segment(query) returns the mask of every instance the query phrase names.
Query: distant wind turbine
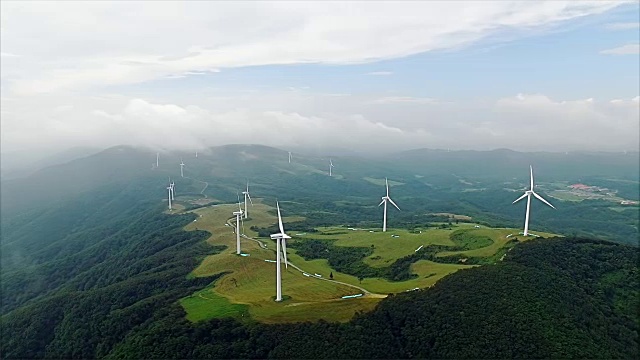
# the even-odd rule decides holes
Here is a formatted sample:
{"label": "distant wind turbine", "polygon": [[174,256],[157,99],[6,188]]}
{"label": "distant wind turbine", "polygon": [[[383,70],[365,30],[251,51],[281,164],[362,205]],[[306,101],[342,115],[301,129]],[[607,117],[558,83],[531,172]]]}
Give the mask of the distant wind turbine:
{"label": "distant wind turbine", "polygon": [[168,207],[170,211],[172,208],[172,202],[171,204],[172,196],[172,186],[169,184],[168,188],[167,186],[168,194]]}
{"label": "distant wind turbine", "polygon": [[292,154],[289,150],[288,155],[288,162],[291,163]]}
{"label": "distant wind turbine", "polygon": [[171,190],[171,199],[174,200],[175,200],[175,184],[172,180],[170,184]]}
{"label": "distant wind turbine", "polygon": [[529,223],[530,212],[531,196],[532,195],[547,205],[554,209],[556,208],[539,195],[534,192],[534,183],[532,167],[530,164],[530,190],[525,191],[525,192],[522,196],[515,200],[512,204],[514,204],[527,196],[527,205],[525,219],[523,236],[527,236],[529,235],[528,231]]}
{"label": "distant wind turbine", "polygon": [[329,163],[329,175],[331,178],[332,174],[332,169],[334,166],[332,162],[331,157]]}
{"label": "distant wind turbine", "polygon": [[233,212],[233,215],[236,215],[236,230],[235,228],[236,236],[236,254],[241,254],[240,243],[240,225],[241,219],[243,212],[241,209],[240,204],[240,199],[238,194],[238,204],[239,210],[235,212]]}
{"label": "distant wind turbine", "polygon": [[282,220],[278,202],[277,203],[278,223],[280,232],[276,234],[271,234],[271,239],[276,240],[277,249],[276,250],[277,255],[276,256],[276,301],[282,301],[281,278],[281,242],[282,244],[282,253],[284,256],[285,267],[288,267],[288,263],[286,253],[286,239],[292,238],[284,232]]}
{"label": "distant wind turbine", "polygon": [[196,159],[198,157],[198,153],[196,150],[195,155]]}
{"label": "distant wind turbine", "polygon": [[243,192],[244,198],[244,216],[245,220],[248,216],[247,207],[247,199],[250,201],[252,206],[253,206],[252,200],[251,200],[249,192],[249,184],[247,180],[247,184],[246,191]]}
{"label": "distant wind turbine", "polygon": [[159,152],[157,152],[156,161],[156,167],[159,167]]}
{"label": "distant wind turbine", "polygon": [[180,169],[181,171],[181,177],[184,177],[183,172],[183,168],[185,165],[181,157]]}
{"label": "distant wind turbine", "polygon": [[385,178],[386,190],[386,196],[382,197],[382,200],[379,206],[383,204],[384,204],[383,226],[383,232],[386,232],[387,208],[387,202],[389,202],[399,210],[400,210],[398,206],[393,201],[389,196],[389,189],[388,182],[387,178]]}

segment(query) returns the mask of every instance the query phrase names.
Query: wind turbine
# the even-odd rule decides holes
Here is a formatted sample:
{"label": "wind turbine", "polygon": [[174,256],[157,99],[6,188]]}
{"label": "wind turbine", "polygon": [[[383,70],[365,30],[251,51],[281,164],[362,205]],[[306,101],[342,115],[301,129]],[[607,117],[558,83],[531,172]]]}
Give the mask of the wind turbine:
{"label": "wind turbine", "polygon": [[241,254],[240,243],[240,223],[243,212],[240,207],[240,203],[239,194],[238,197],[238,204],[239,210],[235,212],[233,212],[233,215],[236,215],[236,244],[236,254],[240,255]]}
{"label": "wind turbine", "polygon": [[386,190],[386,196],[382,197],[382,200],[379,206],[383,204],[384,204],[383,226],[383,232],[386,232],[387,208],[387,202],[389,202],[399,210],[400,210],[398,206],[393,201],[389,196],[389,189],[388,182],[387,178],[385,178]]}
{"label": "wind turbine", "polygon": [[514,204],[527,196],[527,205],[525,219],[523,236],[529,236],[528,230],[530,211],[531,195],[535,196],[536,198],[552,208],[554,209],[556,208],[539,195],[534,192],[534,184],[532,167],[530,164],[530,184],[531,188],[525,192],[522,196],[515,200],[512,204]]}
{"label": "wind turbine", "polygon": [[291,163],[291,160],[292,154],[289,150],[288,155],[288,162]]}
{"label": "wind turbine", "polygon": [[197,159],[198,155],[198,151],[195,152],[195,156]]}
{"label": "wind turbine", "polygon": [[172,202],[171,204],[172,196],[172,187],[170,183],[168,187],[167,186],[168,194],[168,207],[170,211],[172,208]]}
{"label": "wind turbine", "polygon": [[253,205],[252,200],[251,200],[249,192],[249,185],[247,180],[247,186],[246,191],[243,191],[244,199],[244,216],[245,220],[248,216],[247,207],[247,197],[251,203],[252,207]]}
{"label": "wind turbine", "polygon": [[183,172],[183,168],[185,165],[181,157],[180,170],[181,168],[181,177],[184,177]]}
{"label": "wind turbine", "polygon": [[156,168],[159,167],[159,152],[157,152],[156,161]]}
{"label": "wind turbine", "polygon": [[329,175],[331,178],[332,174],[332,169],[334,166],[330,157],[329,171]]}
{"label": "wind turbine", "polygon": [[286,253],[286,239],[290,239],[291,237],[287,235],[284,231],[281,216],[278,202],[277,201],[278,223],[280,232],[276,234],[271,234],[271,239],[275,239],[277,247],[276,251],[277,255],[276,264],[276,297],[275,301],[282,301],[281,278],[281,241],[282,243],[282,253],[284,256],[285,267],[289,268]]}
{"label": "wind turbine", "polygon": [[169,189],[171,200],[175,200],[174,195],[175,185],[173,181],[172,181],[170,177],[169,178],[169,185],[170,191]]}

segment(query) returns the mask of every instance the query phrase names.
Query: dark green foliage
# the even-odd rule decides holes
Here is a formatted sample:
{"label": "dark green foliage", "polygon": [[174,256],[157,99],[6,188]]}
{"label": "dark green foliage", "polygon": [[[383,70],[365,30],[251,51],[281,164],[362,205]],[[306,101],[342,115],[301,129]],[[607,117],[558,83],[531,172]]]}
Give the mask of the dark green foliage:
{"label": "dark green foliage", "polygon": [[373,249],[366,247],[348,247],[334,246],[330,240],[322,240],[308,239],[308,240],[292,242],[290,247],[296,249],[298,254],[306,259],[317,259],[322,258],[327,259],[331,267],[338,271],[356,276],[369,277],[374,277],[385,276],[385,269],[373,268],[364,263],[362,260],[373,253]]}

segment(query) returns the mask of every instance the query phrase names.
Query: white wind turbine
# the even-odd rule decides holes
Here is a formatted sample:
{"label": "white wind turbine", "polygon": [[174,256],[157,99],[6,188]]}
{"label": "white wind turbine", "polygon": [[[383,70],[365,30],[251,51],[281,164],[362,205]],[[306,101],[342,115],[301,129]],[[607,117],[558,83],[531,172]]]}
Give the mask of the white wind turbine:
{"label": "white wind turbine", "polygon": [[195,152],[195,156],[197,159],[198,155],[198,151]]}
{"label": "white wind turbine", "polygon": [[514,204],[527,196],[527,205],[525,219],[523,236],[528,236],[529,219],[530,213],[531,195],[535,196],[538,199],[547,205],[554,209],[556,208],[548,202],[538,194],[534,192],[534,184],[532,167],[530,164],[530,190],[525,191],[525,192],[522,196],[515,200],[512,204]]}
{"label": "white wind turbine", "polygon": [[171,200],[175,200],[175,184],[172,180],[170,183],[171,191]]}
{"label": "white wind turbine", "polygon": [[170,211],[172,208],[172,202],[171,204],[172,198],[172,187],[170,183],[169,185],[166,189],[168,190],[168,207]]}
{"label": "white wind turbine", "polygon": [[386,190],[386,196],[382,197],[382,200],[379,206],[383,204],[384,204],[383,226],[383,232],[386,232],[387,209],[387,202],[389,202],[399,210],[400,210],[398,206],[393,201],[389,196],[389,188],[387,178],[385,178]]}
{"label": "white wind turbine", "polygon": [[292,154],[289,150],[288,155],[288,162],[291,163],[291,160]]}
{"label": "white wind turbine", "polygon": [[240,225],[241,219],[243,212],[240,207],[240,203],[239,194],[238,196],[238,204],[239,210],[235,212],[233,212],[233,215],[236,215],[236,230],[235,228],[236,236],[236,254],[240,255],[241,254],[240,243]]}
{"label": "white wind turbine", "polygon": [[332,169],[334,166],[332,162],[332,161],[331,157],[329,163],[329,175],[331,178],[332,174]]}
{"label": "white wind turbine", "polygon": [[247,207],[247,199],[250,201],[252,206],[253,206],[252,200],[251,200],[249,192],[249,185],[247,180],[247,185],[246,189],[247,190],[242,192],[244,196],[244,216],[245,220],[248,216]]}
{"label": "white wind turbine", "polygon": [[282,244],[282,253],[284,256],[285,265],[288,269],[288,263],[286,253],[286,239],[290,239],[291,237],[287,235],[284,231],[281,216],[278,202],[277,201],[278,223],[280,232],[276,234],[271,234],[271,239],[276,239],[276,254],[277,252],[276,259],[276,301],[282,301],[281,278],[281,242]]}
{"label": "white wind turbine", "polygon": [[159,167],[159,152],[157,152],[156,161],[156,168]]}
{"label": "white wind turbine", "polygon": [[180,169],[181,171],[181,177],[184,177],[183,172],[183,168],[185,165],[181,157]]}

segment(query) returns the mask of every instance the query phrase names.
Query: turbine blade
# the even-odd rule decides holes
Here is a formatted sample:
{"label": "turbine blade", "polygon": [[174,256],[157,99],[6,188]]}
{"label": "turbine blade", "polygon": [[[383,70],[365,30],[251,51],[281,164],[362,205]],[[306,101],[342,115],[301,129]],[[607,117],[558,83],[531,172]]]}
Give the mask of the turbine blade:
{"label": "turbine blade", "polygon": [[530,186],[531,186],[530,190],[534,191],[534,183],[532,167],[530,164]]}
{"label": "turbine blade", "polygon": [[535,197],[549,206],[554,209],[556,209],[555,207],[539,195],[537,193],[533,192],[532,192]]}
{"label": "turbine blade", "polygon": [[250,196],[248,192],[247,191],[247,196],[249,200],[251,205],[253,206],[253,204]]}
{"label": "turbine blade", "polygon": [[282,250],[284,257],[285,267],[288,268],[288,263],[286,251],[286,240],[283,238],[281,239],[282,243]]}
{"label": "turbine blade", "polygon": [[399,210],[400,210],[400,209],[391,198],[389,198],[389,202],[393,205]]}
{"label": "turbine blade", "polygon": [[385,176],[386,192],[386,196],[389,197],[389,190],[388,181],[386,177]]}
{"label": "turbine blade", "polygon": [[385,201],[386,200],[382,200],[380,204],[377,206],[381,206]]}
{"label": "turbine blade", "polygon": [[279,203],[277,201],[277,203],[278,221],[280,233],[284,235],[285,233],[283,227],[282,218],[281,220],[281,215],[279,207]]}
{"label": "turbine blade", "polygon": [[514,204],[519,201],[526,197],[527,195],[527,193],[524,194],[513,202],[512,204]]}

